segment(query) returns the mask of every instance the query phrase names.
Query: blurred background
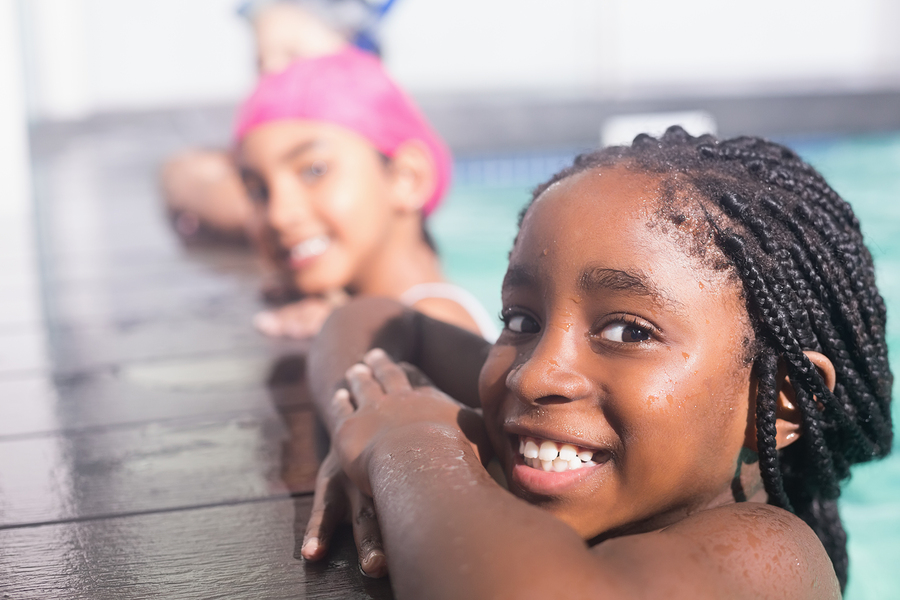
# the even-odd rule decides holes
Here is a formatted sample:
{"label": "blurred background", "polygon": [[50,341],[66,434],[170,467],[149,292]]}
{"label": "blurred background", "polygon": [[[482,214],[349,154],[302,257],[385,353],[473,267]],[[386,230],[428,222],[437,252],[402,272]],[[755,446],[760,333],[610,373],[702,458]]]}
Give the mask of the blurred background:
{"label": "blurred background", "polygon": [[[397,79],[433,113],[470,111],[471,116],[507,114],[484,141],[474,132],[445,131],[453,145],[492,147],[528,143],[585,141],[605,114],[617,108],[712,108],[725,134],[747,127],[774,133],[867,131],[900,126],[895,94],[900,90],[900,6],[890,0],[760,0],[742,5],[705,0],[687,0],[675,3],[662,0],[497,0],[487,3],[476,0],[399,0],[385,19],[382,34],[384,60]],[[4,51],[19,53],[24,67],[24,95],[28,117],[34,122],[82,119],[110,113],[232,105],[253,85],[254,69],[250,30],[235,13],[235,0],[208,0],[140,2],[133,0],[3,0],[18,7],[18,15],[8,15],[20,31],[19,43]],[[513,117],[549,117],[559,129],[550,140],[536,132],[512,131]],[[818,98],[816,109],[778,115],[773,99]],[[874,110],[841,109],[841,100],[868,103]],[[573,115],[554,115],[564,107]]]}
{"label": "blurred background", "polygon": [[[0,0],[0,299],[0,382],[36,381],[50,390],[0,413],[25,425],[0,427],[0,452],[39,431],[74,430],[129,421],[116,412],[129,395],[176,386],[179,394],[204,394],[264,385],[267,345],[251,329],[248,318],[260,305],[251,264],[210,257],[182,247],[168,225],[158,197],[157,170],[165,157],[187,146],[228,147],[235,107],[256,79],[252,32],[231,0]],[[855,207],[875,258],[880,286],[892,314],[888,333],[894,373],[900,372],[900,40],[900,3],[893,0],[680,0],[397,0],[380,29],[383,59],[394,77],[412,94],[455,153],[455,180],[450,198],[431,221],[449,277],[472,290],[494,315],[499,310],[499,287],[518,212],[532,187],[581,152],[604,142],[624,142],[644,127],[663,127],[676,120],[723,135],[760,134],[793,145]],[[900,461],[895,454],[884,462],[859,468],[842,499],[842,510],[850,536],[850,599],[900,598]],[[100,364],[117,366],[115,384],[132,391],[103,401],[83,402],[72,390],[95,377]],[[76,519],[86,514],[82,508],[60,517],[50,509],[35,520]],[[13,481],[0,460],[0,501]],[[248,453],[229,446],[232,461],[244,460]],[[0,509],[1,529],[17,521]],[[181,356],[177,369],[167,367],[172,356]]]}

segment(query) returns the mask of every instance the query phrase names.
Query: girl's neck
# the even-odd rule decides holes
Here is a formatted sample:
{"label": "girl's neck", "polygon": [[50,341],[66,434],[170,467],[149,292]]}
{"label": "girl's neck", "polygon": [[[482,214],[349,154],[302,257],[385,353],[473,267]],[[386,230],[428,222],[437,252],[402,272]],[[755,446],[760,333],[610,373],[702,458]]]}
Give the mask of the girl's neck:
{"label": "girl's neck", "polygon": [[353,294],[398,298],[411,287],[418,284],[444,281],[439,261],[435,253],[422,238],[421,227],[418,216],[400,219],[385,237],[384,243],[362,266],[358,275],[348,286],[348,291]]}

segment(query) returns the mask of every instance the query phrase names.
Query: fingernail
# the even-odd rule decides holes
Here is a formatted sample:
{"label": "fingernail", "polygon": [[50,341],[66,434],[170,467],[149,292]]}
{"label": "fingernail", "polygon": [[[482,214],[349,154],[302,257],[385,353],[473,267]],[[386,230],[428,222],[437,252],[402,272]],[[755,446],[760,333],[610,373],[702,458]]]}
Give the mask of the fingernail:
{"label": "fingernail", "polygon": [[316,551],[318,550],[319,542],[318,538],[312,537],[306,540],[303,544],[301,549],[301,553],[305,556],[311,556],[315,555]]}
{"label": "fingernail", "polygon": [[379,358],[387,355],[384,350],[380,348],[373,348],[366,353],[366,358]]}
{"label": "fingernail", "polygon": [[361,569],[364,574],[371,577],[379,577],[383,575],[386,567],[386,556],[379,550],[371,550],[366,556],[361,563]]}
{"label": "fingernail", "polygon": [[365,365],[360,363],[356,363],[348,369],[347,374],[350,375],[360,375],[369,373],[370,369]]}

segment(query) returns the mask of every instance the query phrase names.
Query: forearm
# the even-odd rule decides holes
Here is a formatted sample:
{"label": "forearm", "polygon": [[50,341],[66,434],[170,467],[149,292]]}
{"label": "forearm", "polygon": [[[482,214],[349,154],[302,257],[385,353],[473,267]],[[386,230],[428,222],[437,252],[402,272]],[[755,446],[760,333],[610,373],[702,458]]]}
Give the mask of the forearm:
{"label": "forearm", "polygon": [[[559,595],[561,581],[575,585],[573,591],[594,591],[584,575],[591,572],[593,562],[584,543],[571,528],[550,515],[510,494],[495,483],[482,467],[464,436],[450,427],[419,425],[392,434],[388,441],[379,443],[369,463],[370,476],[393,584],[397,598],[450,598],[555,597]],[[580,597],[578,592],[568,597]]]}
{"label": "forearm", "polygon": [[353,301],[334,311],[314,340],[309,352],[307,366],[307,380],[314,403],[329,432],[334,431],[335,417],[331,400],[335,391],[342,386],[347,369],[361,360],[366,352],[377,345],[388,346],[385,350],[392,356],[405,356],[411,353],[410,349],[414,341],[414,329],[409,316],[410,311],[398,303],[380,299],[365,299]]}
{"label": "forearm", "polygon": [[458,400],[470,406],[478,406],[477,389],[478,374],[486,356],[489,344],[481,338],[459,328],[434,320],[393,301],[379,298],[364,298],[354,300],[334,312],[314,341],[308,358],[308,379],[313,399],[329,431],[333,431],[335,418],[330,400],[337,388],[341,386],[346,370],[361,359],[368,349],[380,347],[396,360],[408,362],[418,367],[441,389]]}

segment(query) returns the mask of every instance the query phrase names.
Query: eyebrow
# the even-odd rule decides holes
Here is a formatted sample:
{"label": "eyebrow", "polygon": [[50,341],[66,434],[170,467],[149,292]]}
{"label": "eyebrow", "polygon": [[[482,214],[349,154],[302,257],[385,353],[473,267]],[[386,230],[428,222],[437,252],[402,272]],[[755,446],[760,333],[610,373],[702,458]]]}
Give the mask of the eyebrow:
{"label": "eyebrow", "polygon": [[533,271],[522,265],[510,265],[506,273],[502,282],[502,288],[526,287],[531,285],[535,282],[537,278]]}
{"label": "eyebrow", "polygon": [[278,160],[281,162],[287,162],[307,152],[322,143],[320,140],[308,140],[310,141],[303,142],[289,149],[280,156]]}
{"label": "eyebrow", "polygon": [[578,286],[584,293],[595,293],[599,291],[610,291],[623,292],[635,295],[648,297],[655,301],[663,303],[680,304],[662,293],[647,274],[639,270],[623,270],[599,267],[585,269],[579,277]]}

